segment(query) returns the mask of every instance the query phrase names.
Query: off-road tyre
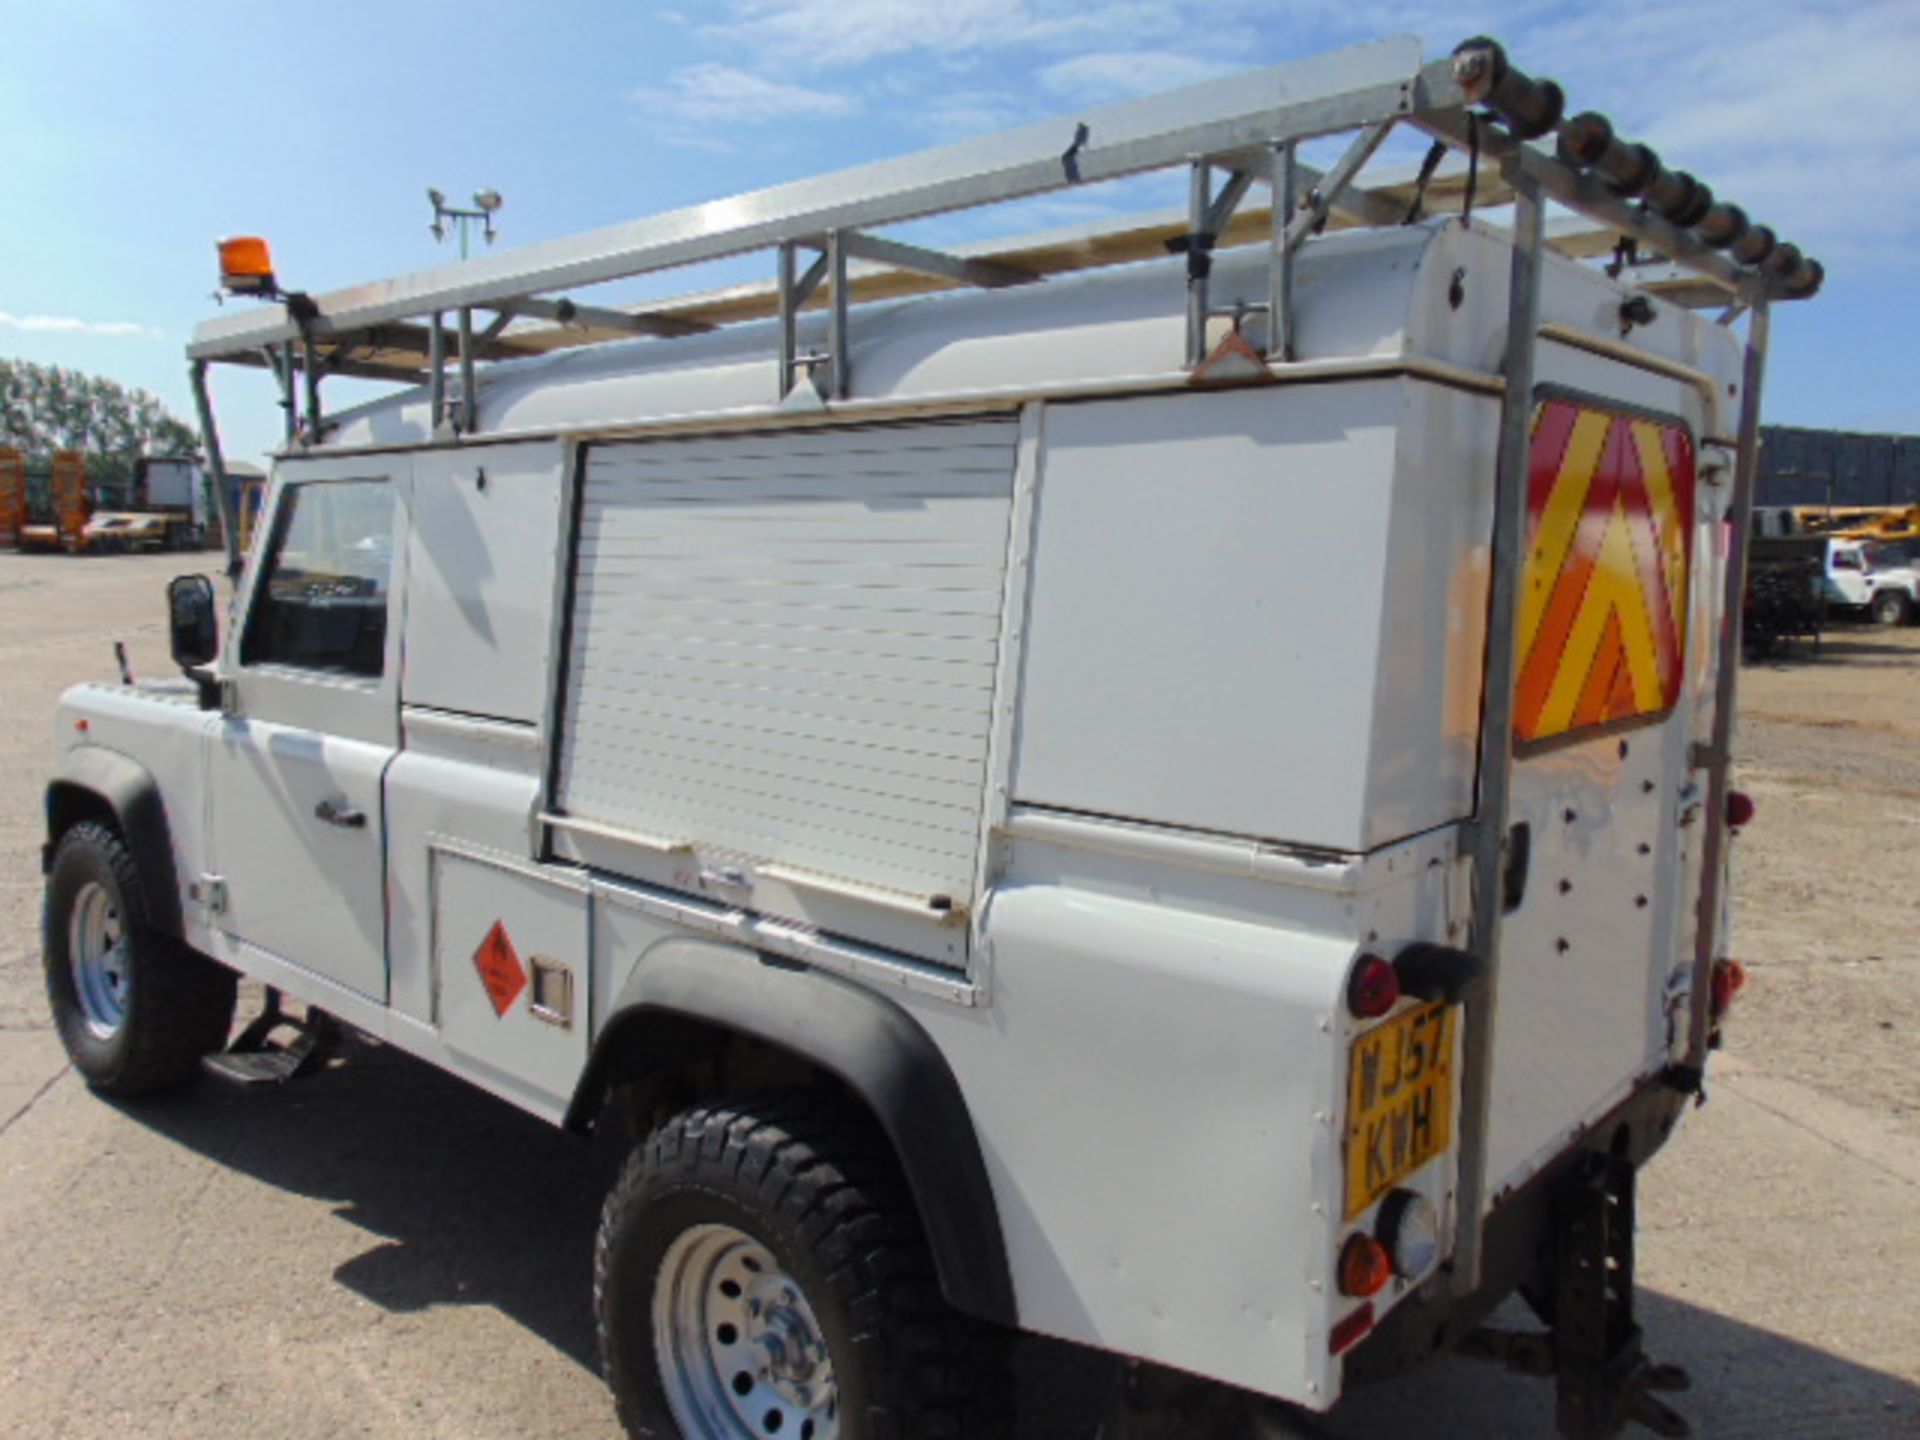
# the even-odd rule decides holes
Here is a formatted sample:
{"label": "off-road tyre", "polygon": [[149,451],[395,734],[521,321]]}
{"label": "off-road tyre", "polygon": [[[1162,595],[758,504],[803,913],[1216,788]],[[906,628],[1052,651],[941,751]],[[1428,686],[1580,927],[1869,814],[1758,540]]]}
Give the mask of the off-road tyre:
{"label": "off-road tyre", "polygon": [[[43,957],[47,992],[56,1028],[74,1066],[97,1092],[117,1098],[132,1098],[180,1084],[196,1074],[202,1057],[224,1046],[232,1022],[236,995],[236,974],[151,926],[141,877],[121,834],[105,824],[86,820],[69,828],[58,843],[47,875],[43,915]],[[125,948],[117,1025],[103,1026],[84,1004],[73,960],[76,911],[91,887],[97,887],[115,916]]]}
{"label": "off-road tyre", "polygon": [[1906,624],[1913,615],[1913,602],[1907,595],[1897,590],[1887,590],[1875,595],[1869,607],[1872,620],[1877,624],[1885,626],[1897,626]]}
{"label": "off-road tyre", "polygon": [[661,1374],[665,1352],[655,1331],[656,1296],[676,1241],[702,1227],[731,1227],[761,1245],[804,1294],[830,1357],[838,1393],[837,1440],[1001,1440],[1009,1431],[1013,1409],[1010,1335],[952,1310],[940,1290],[920,1220],[890,1148],[865,1115],[828,1094],[783,1090],[702,1102],[664,1122],[628,1158],[605,1204],[595,1250],[594,1301],[602,1363],[623,1428],[635,1440],[804,1439],[823,1426],[748,1429],[738,1418],[700,1432],[678,1428]]}

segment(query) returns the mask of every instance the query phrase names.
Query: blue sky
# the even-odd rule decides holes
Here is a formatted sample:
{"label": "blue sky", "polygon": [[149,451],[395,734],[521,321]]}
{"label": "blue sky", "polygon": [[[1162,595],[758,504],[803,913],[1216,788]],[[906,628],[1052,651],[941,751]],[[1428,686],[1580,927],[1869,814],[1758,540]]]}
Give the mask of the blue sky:
{"label": "blue sky", "polygon": [[[593,0],[277,4],[270,0],[0,0],[7,97],[0,152],[0,355],[78,367],[152,390],[190,419],[182,349],[195,323],[213,312],[215,237],[252,232],[270,237],[284,283],[317,291],[430,266],[453,257],[427,233],[429,184],[462,199],[484,185],[502,191],[501,245],[526,243],[1386,34],[1417,33],[1437,56],[1471,33],[1497,35],[1526,69],[1561,80],[1575,109],[1595,108],[1827,262],[1829,283],[1816,301],[1778,309],[1766,411],[1772,422],[1920,432],[1920,159],[1910,108],[1920,61],[1920,3],[1636,3],[1464,5],[1412,0],[1078,0],[728,0],[656,5]],[[277,413],[265,381],[226,370],[215,382],[230,452],[255,459],[277,434]],[[1136,185],[1120,196],[1089,195],[1031,209],[1029,229],[1094,216],[1107,204],[1176,204],[1178,191]]]}

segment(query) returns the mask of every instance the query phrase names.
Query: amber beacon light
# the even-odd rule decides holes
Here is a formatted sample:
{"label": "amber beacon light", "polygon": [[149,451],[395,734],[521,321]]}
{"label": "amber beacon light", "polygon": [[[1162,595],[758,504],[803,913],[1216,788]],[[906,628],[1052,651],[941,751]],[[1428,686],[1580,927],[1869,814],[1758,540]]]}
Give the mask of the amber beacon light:
{"label": "amber beacon light", "polygon": [[276,294],[277,288],[269,245],[265,239],[257,236],[242,236],[223,239],[217,242],[220,263],[222,287],[228,294],[270,296]]}

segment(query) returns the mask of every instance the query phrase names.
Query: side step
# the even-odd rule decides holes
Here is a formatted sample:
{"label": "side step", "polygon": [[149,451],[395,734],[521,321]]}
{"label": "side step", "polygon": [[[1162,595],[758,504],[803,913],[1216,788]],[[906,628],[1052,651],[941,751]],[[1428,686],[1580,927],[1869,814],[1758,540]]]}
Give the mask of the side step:
{"label": "side step", "polygon": [[[309,1007],[297,1018],[283,1010],[281,992],[269,986],[265,992],[265,1008],[223,1052],[205,1057],[202,1064],[211,1072],[239,1084],[283,1083],[317,1067],[332,1050],[339,1033],[338,1023],[324,1011]],[[293,1031],[290,1040],[275,1039],[280,1031]]]}

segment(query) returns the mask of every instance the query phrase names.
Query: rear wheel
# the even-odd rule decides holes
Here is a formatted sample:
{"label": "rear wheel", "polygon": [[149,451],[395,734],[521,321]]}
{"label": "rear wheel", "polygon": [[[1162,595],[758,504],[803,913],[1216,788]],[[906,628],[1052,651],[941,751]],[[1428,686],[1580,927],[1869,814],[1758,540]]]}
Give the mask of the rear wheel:
{"label": "rear wheel", "polygon": [[1888,590],[1877,594],[1871,602],[1870,611],[1873,621],[1878,624],[1892,626],[1904,624],[1909,620],[1913,609],[1912,601],[1907,595],[1899,591]]}
{"label": "rear wheel", "polygon": [[120,833],[98,822],[81,822],[67,831],[56,849],[46,885],[43,931],[45,977],[53,1018],[72,1063],[96,1090],[118,1097],[132,1097],[176,1084],[196,1073],[201,1057],[224,1044],[235,1007],[235,974],[151,927],[139,873]]}
{"label": "rear wheel", "polygon": [[808,1092],[794,1091],[703,1104],[665,1122],[629,1160],[607,1202],[596,1247],[595,1302],[603,1361],[622,1422],[630,1436],[706,1440],[857,1440],[934,1435],[972,1440],[1003,1436],[1010,1411],[1007,1337],[952,1311],[942,1298],[916,1212],[883,1142],[860,1117]]}

